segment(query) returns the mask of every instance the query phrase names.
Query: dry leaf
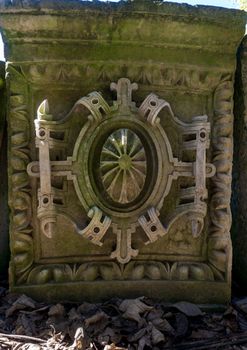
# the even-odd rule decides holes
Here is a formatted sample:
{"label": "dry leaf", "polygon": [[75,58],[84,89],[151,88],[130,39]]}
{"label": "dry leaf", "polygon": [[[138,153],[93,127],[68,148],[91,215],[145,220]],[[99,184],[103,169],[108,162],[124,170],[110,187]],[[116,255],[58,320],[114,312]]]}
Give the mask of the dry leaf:
{"label": "dry leaf", "polygon": [[65,313],[65,311],[64,306],[60,304],[57,304],[53,306],[49,309],[48,314],[51,317],[63,317]]}
{"label": "dry leaf", "polygon": [[120,342],[120,341],[122,337],[117,331],[110,327],[106,327],[106,328],[101,334],[102,337],[110,337],[108,338],[112,341],[111,342],[116,344],[116,343]]}
{"label": "dry leaf", "polygon": [[160,310],[154,309],[150,311],[147,316],[147,321],[151,321],[158,318],[162,318],[163,314],[164,314],[163,310]]}
{"label": "dry leaf", "polygon": [[139,315],[145,312],[145,311],[149,311],[153,309],[153,307],[145,304],[139,299],[127,299],[122,302],[119,307],[120,311],[124,312],[122,316],[127,319],[133,320],[139,323],[141,320],[141,316]]}
{"label": "dry leaf", "polygon": [[[42,348],[40,345],[36,344],[24,344],[27,346],[26,349],[28,350],[41,350]],[[25,350],[25,348],[23,348],[23,349],[20,350]],[[15,350],[15,349],[16,348],[12,349]]]}
{"label": "dry leaf", "polygon": [[233,305],[234,305],[242,311],[246,313],[247,313],[247,297],[242,298],[237,300],[234,300]]}
{"label": "dry leaf", "polygon": [[239,326],[242,331],[247,331],[247,321],[246,317],[245,317],[239,313],[237,317],[237,321]]}
{"label": "dry leaf", "polygon": [[119,347],[114,344],[109,344],[111,345],[106,345],[104,348],[104,350],[126,350],[126,348]]}
{"label": "dry leaf", "polygon": [[13,304],[6,312],[6,317],[10,317],[15,311],[24,309],[29,308],[34,309],[35,307],[35,302],[30,298],[25,295],[21,295]]}
{"label": "dry leaf", "polygon": [[224,311],[224,316],[230,316],[231,318],[232,315],[236,316],[237,315],[237,311],[231,306],[230,307],[229,306],[225,312]]}
{"label": "dry leaf", "polygon": [[155,345],[165,341],[165,337],[164,336],[158,329],[153,326],[152,325],[151,335],[152,343]]}
{"label": "dry leaf", "polygon": [[137,332],[133,334],[132,334],[127,338],[129,342],[135,342],[144,336],[147,331],[146,328],[143,328],[141,329]]}
{"label": "dry leaf", "polygon": [[47,306],[44,306],[40,308],[30,311],[24,310],[20,310],[20,314],[21,313],[29,315],[34,315],[34,314],[42,312],[50,308],[50,305],[45,305]]}
{"label": "dry leaf", "polygon": [[65,318],[65,310],[64,306],[60,304],[56,304],[51,307],[48,312],[48,316],[50,316],[45,323],[51,327],[54,327],[55,333],[59,333],[60,332],[66,335],[68,333],[69,335],[69,322],[68,318]]}
{"label": "dry leaf", "polygon": [[218,322],[220,322],[223,318],[223,316],[218,314],[213,314],[212,316],[212,320]]}
{"label": "dry leaf", "polygon": [[179,302],[172,305],[175,308],[179,311],[185,314],[185,315],[190,317],[203,316],[203,314],[199,307],[196,305],[195,304],[183,301],[181,302]]}
{"label": "dry leaf", "polygon": [[82,313],[80,314],[87,316],[85,317],[91,316],[96,313],[97,309],[96,305],[94,304],[89,303],[85,302],[84,303],[80,305],[77,309],[77,312]]}
{"label": "dry leaf", "polygon": [[136,349],[140,350],[144,350],[145,346],[146,347],[152,348],[151,340],[149,335],[146,335],[144,336],[140,339],[138,343],[138,348]]}
{"label": "dry leaf", "polygon": [[19,314],[16,324],[16,329],[15,327],[16,333],[17,334],[21,334],[31,336],[36,334],[35,324],[31,318],[24,314]]}
{"label": "dry leaf", "polygon": [[83,350],[86,349],[86,343],[84,335],[84,331],[82,327],[78,327],[76,331],[74,337],[74,342],[71,347],[71,349],[79,350]]}
{"label": "dry leaf", "polygon": [[6,289],[4,287],[0,286],[0,298],[4,296],[6,292]]}
{"label": "dry leaf", "polygon": [[81,315],[77,312],[75,308],[72,308],[68,313],[69,321],[74,321],[81,320]]}
{"label": "dry leaf", "polygon": [[157,318],[152,321],[152,324],[159,330],[168,334],[169,335],[175,335],[175,331],[174,329],[166,319]]}
{"label": "dry leaf", "polygon": [[108,321],[108,317],[104,312],[100,312],[90,317],[85,320],[85,326],[88,327],[97,323],[104,321]]}
{"label": "dry leaf", "polygon": [[202,329],[198,329],[200,330],[193,330],[191,334],[190,338],[197,339],[208,339],[213,338],[217,336],[217,332],[210,331]]}
{"label": "dry leaf", "polygon": [[176,319],[176,337],[181,337],[185,336],[188,330],[189,324],[187,317],[183,314],[181,313],[179,313],[175,315]]}

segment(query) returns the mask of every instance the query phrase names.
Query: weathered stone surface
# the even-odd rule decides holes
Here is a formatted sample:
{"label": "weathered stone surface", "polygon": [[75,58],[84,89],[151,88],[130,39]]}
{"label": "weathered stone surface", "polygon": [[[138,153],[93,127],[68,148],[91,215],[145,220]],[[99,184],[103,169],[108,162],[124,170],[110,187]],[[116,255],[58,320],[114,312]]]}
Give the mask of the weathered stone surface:
{"label": "weathered stone surface", "polygon": [[8,240],[9,242],[8,233],[8,204],[7,167],[7,136],[6,113],[6,107],[5,84],[5,63],[0,61],[0,165],[1,163],[0,170],[0,211],[1,215],[0,226],[0,278],[7,278],[7,274],[9,255],[9,249]]}
{"label": "weathered stone surface", "polygon": [[247,52],[247,36],[245,36],[238,50],[238,63],[236,75],[235,91],[234,102],[235,102],[234,111],[235,120],[234,127],[234,154],[232,203],[233,221],[232,234],[234,254],[233,257],[233,271],[236,279],[245,287],[247,279],[246,273],[247,263],[247,244],[246,240],[247,234],[247,218],[246,213],[247,207],[247,195],[246,191],[247,167],[246,143],[247,139],[246,126],[247,121],[246,112],[246,108],[247,102],[246,98],[247,94],[247,60],[246,56]]}
{"label": "weathered stone surface", "polygon": [[[14,5],[1,1],[0,24],[7,49],[7,71],[9,95],[9,201],[11,209],[11,288],[42,298],[45,292],[48,299],[71,298],[103,299],[113,295],[126,296],[149,295],[157,298],[184,299],[200,302],[226,302],[230,296],[231,269],[230,208],[233,116],[233,90],[236,50],[244,31],[245,15],[240,11],[172,4],[158,4],[143,2],[125,3],[49,2],[19,2]],[[104,152],[115,152],[109,145],[110,141],[122,150],[132,146],[124,137],[129,133],[142,152],[138,172],[130,173],[136,165],[127,152],[116,161],[119,177],[112,177],[108,184],[110,173],[104,170],[104,166],[116,167]],[[130,176],[135,186],[130,187]]]}

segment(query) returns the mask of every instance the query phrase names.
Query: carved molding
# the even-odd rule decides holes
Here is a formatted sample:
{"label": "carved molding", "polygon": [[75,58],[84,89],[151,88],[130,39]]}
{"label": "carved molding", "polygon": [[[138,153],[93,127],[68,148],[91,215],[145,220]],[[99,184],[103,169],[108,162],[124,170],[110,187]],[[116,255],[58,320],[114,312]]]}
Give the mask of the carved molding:
{"label": "carved molding", "polygon": [[231,277],[231,271],[232,249],[230,234],[231,222],[232,222],[230,205],[231,195],[232,166],[233,148],[233,139],[232,135],[233,131],[233,84],[230,80],[219,84],[214,94],[214,120],[212,140],[212,149],[213,147],[212,161],[216,168],[216,173],[212,180],[212,195],[210,205],[210,215],[212,223],[210,227],[208,247],[208,258],[210,263],[229,281]]}
{"label": "carved molding", "polygon": [[29,148],[30,136],[30,123],[28,109],[28,95],[27,86],[21,72],[8,65],[7,75],[6,79],[8,84],[10,94],[9,99],[8,121],[9,125],[9,199],[9,203],[11,210],[10,221],[11,243],[11,268],[16,279],[21,282],[27,270],[32,267],[34,258],[33,253],[33,243],[31,219],[32,217],[32,208],[30,192],[30,180],[27,174],[26,169],[27,165],[30,161],[30,152]]}
{"label": "carved molding", "polygon": [[185,281],[189,280],[194,281],[222,281],[221,276],[214,273],[208,264],[193,262],[194,263],[180,262],[163,262],[151,261],[147,262],[139,261],[132,261],[125,265],[120,265],[113,262],[103,262],[99,264],[94,262],[84,263],[79,266],[77,265],[66,264],[42,265],[33,268],[29,274],[27,280],[27,284],[40,284],[52,282],[93,281],[101,279],[106,281],[119,280],[139,280],[143,279],[156,280],[170,280]]}
{"label": "carved molding", "polygon": [[22,72],[28,81],[35,83],[44,84],[48,82],[52,83],[56,81],[70,84],[71,81],[81,82],[82,75],[84,80],[103,82],[116,81],[122,76],[126,76],[132,81],[146,85],[163,86],[177,88],[187,88],[198,91],[203,90],[211,90],[216,88],[220,81],[227,81],[232,80],[233,74],[227,70],[223,69],[199,69],[194,67],[184,66],[179,66],[175,67],[164,64],[142,64],[133,62],[129,65],[122,61],[108,62],[95,61],[94,63],[90,62],[59,63],[49,62],[49,64],[40,62],[32,64],[28,64],[22,63]]}
{"label": "carved molding", "polygon": [[[110,279],[124,279],[119,274],[120,266],[115,263],[85,263],[77,265],[56,264],[38,265],[34,264],[33,247],[33,236],[31,222],[31,213],[30,180],[25,169],[30,160],[30,152],[29,147],[31,136],[30,137],[29,102],[27,92],[28,80],[31,76],[26,76],[27,70],[35,69],[32,79],[41,83],[42,71],[36,74],[37,69],[45,66],[36,64],[30,67],[24,66],[20,67],[11,65],[7,67],[8,75],[7,79],[10,93],[10,102],[8,114],[8,120],[11,127],[11,132],[9,146],[9,157],[10,161],[9,168],[10,180],[9,203],[11,210],[11,258],[12,284],[35,283],[46,283],[50,281],[68,281],[77,280],[70,277],[77,271],[78,280],[94,280],[95,278]],[[218,86],[214,95],[215,123],[213,127],[213,163],[216,167],[217,172],[213,179],[213,193],[210,205],[210,216],[212,220],[212,225],[209,232],[208,261],[204,263],[162,262],[150,262],[151,268],[147,266],[142,266],[142,262],[131,262],[125,265],[127,279],[149,278],[153,279],[157,276],[162,279],[182,280],[212,280],[229,281],[229,266],[231,259],[231,242],[229,234],[230,224],[230,213],[229,209],[231,176],[232,138],[232,75],[225,73],[213,73],[214,79],[202,79],[207,89],[213,92],[214,87]],[[189,79],[182,79],[184,86],[188,86],[192,89],[198,87],[198,79],[194,84],[188,83],[193,81],[193,71],[191,70]],[[167,85],[174,87],[178,86],[178,78],[167,81]],[[105,271],[99,273],[101,266],[106,266]],[[141,81],[150,83],[146,78]],[[48,79],[48,75],[44,74],[44,79]],[[171,271],[169,273],[161,272],[167,270]],[[59,70],[54,69],[57,75]],[[162,78],[159,84],[163,84]],[[55,78],[50,76],[49,80]],[[198,78],[198,73],[194,73]],[[205,72],[201,75],[205,77]]]}

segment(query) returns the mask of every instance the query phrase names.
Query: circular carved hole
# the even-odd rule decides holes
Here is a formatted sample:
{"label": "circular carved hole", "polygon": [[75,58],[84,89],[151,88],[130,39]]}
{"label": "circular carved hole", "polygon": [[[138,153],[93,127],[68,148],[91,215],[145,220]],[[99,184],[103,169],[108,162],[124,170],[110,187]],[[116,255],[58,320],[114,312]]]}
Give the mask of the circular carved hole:
{"label": "circular carved hole", "polygon": [[47,204],[49,202],[49,198],[48,197],[44,197],[43,200],[43,204]]}
{"label": "circular carved hole", "polygon": [[152,227],[151,225],[151,231],[154,232],[158,229],[157,228],[154,224]]}
{"label": "circular carved hole", "polygon": [[99,233],[100,232],[100,228],[99,227],[95,227],[94,229],[94,233]]}
{"label": "circular carved hole", "polygon": [[208,164],[206,168],[206,173],[211,175],[212,176],[214,172],[214,170],[212,166],[208,166]]}
{"label": "circular carved hole", "polygon": [[96,98],[92,100],[92,104],[96,105],[97,103],[98,105],[99,100],[98,102],[98,98],[97,100]]}
{"label": "circular carved hole", "polygon": [[44,131],[43,129],[39,131],[39,135],[40,137],[44,137],[46,133],[45,130]]}
{"label": "circular carved hole", "polygon": [[[142,142],[138,135],[135,132],[128,128],[122,128],[120,129],[115,129],[107,138],[101,149],[99,169],[100,181],[110,198],[112,200],[120,205],[128,205],[138,198],[145,184],[147,173],[147,158],[146,151]],[[137,168],[135,171],[135,165]]]}
{"label": "circular carved hole", "polygon": [[200,131],[200,136],[203,140],[206,136],[206,133],[203,131],[201,133]]}
{"label": "circular carved hole", "polygon": [[154,107],[156,106],[156,101],[152,100],[151,102],[150,100],[150,105]]}

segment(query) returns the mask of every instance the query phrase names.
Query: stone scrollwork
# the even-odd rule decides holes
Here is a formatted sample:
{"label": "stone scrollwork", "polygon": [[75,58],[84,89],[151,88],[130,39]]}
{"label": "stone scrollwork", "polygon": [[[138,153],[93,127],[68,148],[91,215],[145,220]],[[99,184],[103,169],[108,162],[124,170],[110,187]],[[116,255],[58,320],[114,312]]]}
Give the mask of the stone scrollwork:
{"label": "stone scrollwork", "polygon": [[89,210],[89,211],[87,215],[91,218],[90,224],[84,229],[82,230],[78,230],[77,228],[77,232],[85,238],[89,239],[92,242],[97,245],[102,246],[103,244],[101,241],[108,229],[111,224],[111,220],[108,216],[103,217],[103,213],[102,212],[99,208],[95,207],[94,207]]}
{"label": "stone scrollwork", "polygon": [[[164,236],[169,231],[163,226],[158,217],[159,213],[158,214],[154,207],[153,207],[149,209],[148,208],[147,215],[142,215],[139,219],[139,223],[145,232],[148,238],[148,241],[144,244],[148,244],[151,243],[155,241],[160,237]],[[148,216],[148,218],[145,217]]]}
{"label": "stone scrollwork", "polygon": [[163,108],[167,108],[172,117],[174,118],[174,115],[168,102],[162,99],[159,99],[155,94],[151,93],[143,102],[139,109],[139,113],[144,117],[146,116],[148,122],[153,126],[160,121],[158,117],[159,113]]}
{"label": "stone scrollwork", "polygon": [[100,93],[96,92],[91,92],[88,96],[84,97],[77,101],[76,105],[80,105],[81,104],[85,106],[90,112],[89,120],[97,122],[101,120],[102,118],[102,111],[106,114],[110,113],[110,109],[108,104],[107,103],[103,98]]}
{"label": "stone scrollwork", "polygon": [[113,232],[116,234],[117,238],[116,250],[112,252],[111,257],[112,258],[116,258],[119,263],[124,264],[128,263],[130,260],[138,255],[138,250],[132,248],[132,234],[135,233],[136,227],[135,223],[130,226],[132,227],[120,226],[118,228],[117,224],[113,224]]}
{"label": "stone scrollwork", "polygon": [[[75,106],[82,105],[87,109],[88,115],[75,142],[73,153],[66,160],[56,161],[50,159],[50,150],[57,148],[58,142],[54,136],[57,127],[64,136],[74,115],[71,111],[62,121],[57,122],[49,112],[48,102],[44,101],[40,106],[35,124],[36,132],[36,146],[39,150],[39,160],[29,163],[27,170],[29,175],[40,179],[40,186],[38,190],[39,205],[37,211],[42,233],[51,239],[55,233],[57,215],[65,215],[56,203],[56,189],[52,179],[65,176],[68,181],[72,181],[80,203],[91,219],[90,223],[81,230],[75,223],[77,233],[94,244],[102,246],[110,228],[116,236],[116,248],[110,255],[121,264],[125,264],[138,255],[139,250],[132,247],[132,236],[139,227],[144,231],[148,240],[142,243],[148,244],[167,234],[169,227],[180,217],[186,214],[191,222],[191,232],[194,237],[198,237],[202,231],[207,210],[205,201],[207,197],[206,178],[215,175],[215,165],[206,163],[206,151],[209,147],[210,124],[206,115],[193,118],[191,123],[184,123],[175,116],[168,102],[151,93],[138,108],[132,98],[132,91],[138,88],[137,83],[131,83],[129,79],[123,78],[111,84],[111,89],[117,93],[117,98],[111,107],[98,92],[94,92],[78,100]],[[173,150],[166,133],[165,120],[167,111],[172,123],[182,139],[181,148],[182,152],[195,152],[196,156],[194,161],[184,161],[173,156]],[[170,215],[159,217],[159,212],[170,191],[173,181],[181,177],[192,178],[193,185],[179,190],[176,207]]]}

